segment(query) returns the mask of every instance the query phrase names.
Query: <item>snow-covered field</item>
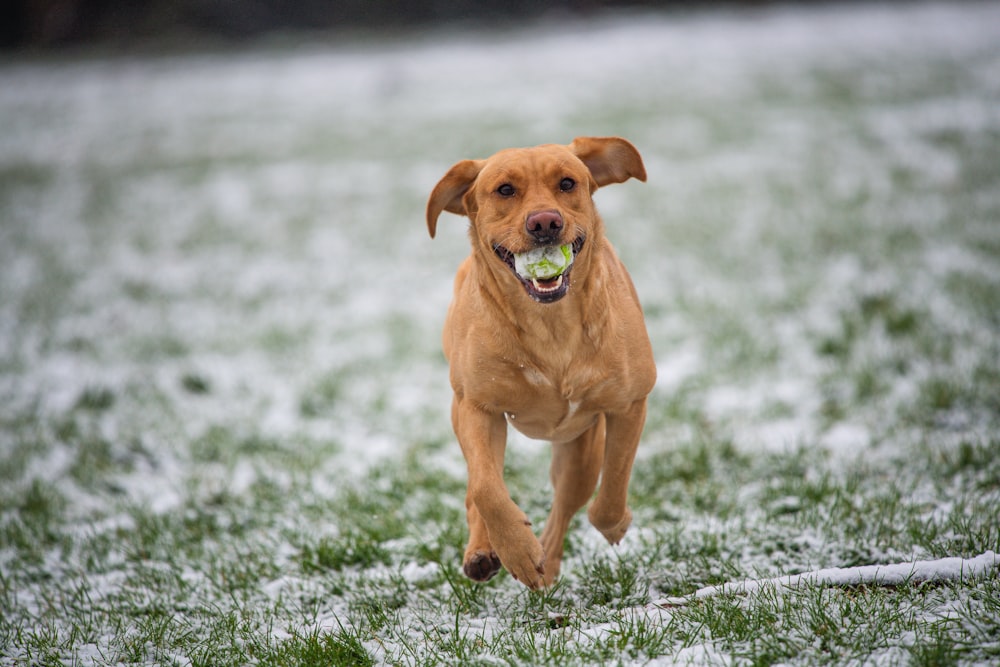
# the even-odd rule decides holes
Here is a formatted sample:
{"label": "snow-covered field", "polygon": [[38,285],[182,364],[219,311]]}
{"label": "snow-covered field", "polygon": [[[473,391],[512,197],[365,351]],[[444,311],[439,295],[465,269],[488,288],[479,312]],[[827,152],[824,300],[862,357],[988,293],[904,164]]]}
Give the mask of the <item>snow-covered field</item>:
{"label": "snow-covered field", "polygon": [[[0,61],[0,664],[489,663],[717,663],[988,664],[1000,658],[1000,285],[1000,3],[930,3],[612,16],[493,32],[446,29],[380,42],[289,45],[229,54]],[[581,521],[572,529],[563,584],[546,596],[528,596],[506,577],[476,588],[459,578],[464,468],[448,419],[450,391],[438,339],[455,269],[467,250],[464,220],[447,215],[431,242],[422,219],[426,195],[452,162],[507,147],[614,134],[629,138],[644,155],[650,182],[612,186],[596,195],[611,237],[631,271],[646,310],[660,373],[634,481],[635,529],[615,552]],[[538,523],[548,502],[545,447],[517,438],[510,448],[512,490]],[[921,563],[940,576],[907,576]]]}

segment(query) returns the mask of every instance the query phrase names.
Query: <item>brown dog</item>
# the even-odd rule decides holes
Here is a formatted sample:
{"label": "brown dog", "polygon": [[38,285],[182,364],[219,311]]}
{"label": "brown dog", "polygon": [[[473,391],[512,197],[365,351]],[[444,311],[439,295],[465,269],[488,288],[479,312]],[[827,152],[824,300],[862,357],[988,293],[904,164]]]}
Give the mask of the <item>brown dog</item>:
{"label": "brown dog", "polygon": [[[581,138],[569,144],[504,150],[486,159],[457,162],[432,190],[425,213],[431,238],[442,210],[469,216],[472,251],[456,273],[453,299],[444,328],[443,345],[453,387],[452,422],[469,469],[466,502],[470,538],[464,554],[464,572],[472,579],[486,581],[505,566],[513,577],[533,589],[551,584],[559,574],[565,535],[572,517],[591,498],[600,475],[603,482],[588,512],[590,521],[612,545],[620,542],[631,522],[626,490],[646,413],[646,399],[655,381],[655,365],[639,301],[631,279],[607,239],[591,195],[599,186],[646,177],[642,159],[633,145],[621,138]],[[551,472],[555,498],[540,541],[534,536],[529,519],[510,497],[502,476],[508,423],[531,438],[551,440],[553,449]],[[572,264],[561,274],[544,280],[520,275],[516,267],[518,254],[546,246],[572,246]]]}

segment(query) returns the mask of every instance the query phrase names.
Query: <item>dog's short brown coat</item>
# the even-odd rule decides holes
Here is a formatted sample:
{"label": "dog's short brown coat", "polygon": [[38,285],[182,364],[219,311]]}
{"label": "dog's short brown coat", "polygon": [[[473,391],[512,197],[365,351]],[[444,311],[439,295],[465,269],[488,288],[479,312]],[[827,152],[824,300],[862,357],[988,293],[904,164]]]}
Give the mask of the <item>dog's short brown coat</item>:
{"label": "dog's short brown coat", "polygon": [[[568,144],[504,150],[484,160],[464,160],[454,165],[434,188],[427,205],[427,225],[433,238],[441,211],[469,216],[472,253],[459,267],[442,339],[453,389],[452,423],[468,466],[467,515],[470,535],[464,556],[464,572],[473,579],[488,580],[503,566],[518,580],[532,589],[551,584],[559,574],[564,538],[571,518],[591,498],[600,476],[601,485],[588,511],[590,521],[612,545],[620,541],[632,521],[626,492],[646,412],[646,398],[655,381],[655,365],[640,305],[630,277],[607,238],[591,197],[599,186],[647,177],[639,152],[625,139],[581,137]],[[502,476],[508,424],[530,437],[552,441],[551,479],[554,487],[553,504],[539,542],[524,512],[512,501]],[[575,254],[571,268],[560,278],[535,284],[515,274],[512,254],[553,244],[573,244]]]}

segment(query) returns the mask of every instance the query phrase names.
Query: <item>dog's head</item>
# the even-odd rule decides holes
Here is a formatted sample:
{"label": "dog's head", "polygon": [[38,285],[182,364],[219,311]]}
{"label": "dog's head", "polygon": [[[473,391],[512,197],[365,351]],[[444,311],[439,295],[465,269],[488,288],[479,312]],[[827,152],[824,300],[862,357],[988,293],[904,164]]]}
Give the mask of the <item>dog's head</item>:
{"label": "dog's head", "polygon": [[[454,165],[438,183],[430,195],[426,213],[429,233],[434,238],[438,218],[442,210],[469,217],[473,245],[493,271],[503,274],[501,281],[518,281],[536,302],[551,303],[565,296],[570,286],[571,274],[590,240],[601,238],[603,230],[591,196],[598,187],[635,178],[645,182],[646,174],[640,155],[632,144],[621,138],[578,137],[568,145],[546,145],[530,148],[506,149],[484,160],[464,160]],[[547,271],[544,278],[523,272],[525,253],[552,246],[565,247],[573,261],[556,276]]]}

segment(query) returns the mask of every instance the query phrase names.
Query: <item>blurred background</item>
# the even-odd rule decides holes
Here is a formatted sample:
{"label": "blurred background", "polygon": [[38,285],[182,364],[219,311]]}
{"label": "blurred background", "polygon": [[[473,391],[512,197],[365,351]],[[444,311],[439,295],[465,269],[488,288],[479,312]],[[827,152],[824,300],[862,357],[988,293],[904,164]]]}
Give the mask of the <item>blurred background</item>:
{"label": "blurred background", "polygon": [[[758,6],[772,4],[761,0],[512,0],[498,3],[484,3],[471,0],[301,0],[294,2],[270,0],[6,0],[0,4],[0,50],[34,49],[94,43],[126,48],[153,45],[184,46],[192,41],[231,42],[296,31],[327,31],[396,28],[447,23],[487,23],[491,25],[515,24],[552,15],[572,15],[585,16],[610,10],[651,9],[693,10],[716,6]],[[800,0],[797,4],[818,4]]]}

